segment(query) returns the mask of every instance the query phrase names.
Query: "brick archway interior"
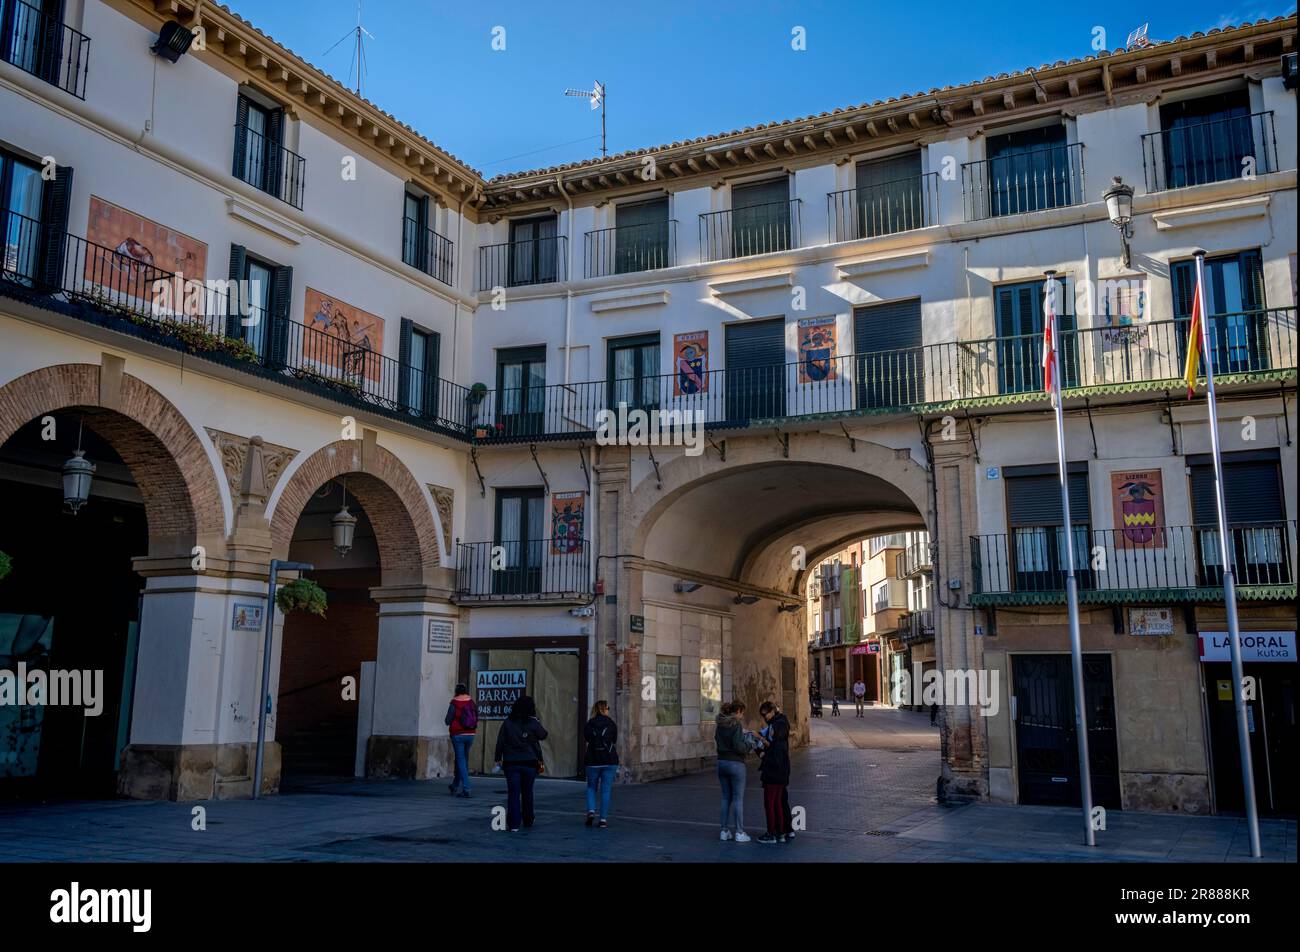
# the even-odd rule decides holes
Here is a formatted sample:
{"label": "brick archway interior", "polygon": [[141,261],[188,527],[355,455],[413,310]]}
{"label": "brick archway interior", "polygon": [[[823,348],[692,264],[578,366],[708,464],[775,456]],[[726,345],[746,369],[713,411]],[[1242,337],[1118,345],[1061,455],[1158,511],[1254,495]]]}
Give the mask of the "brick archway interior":
{"label": "brick archway interior", "polygon": [[6,441],[22,426],[47,414],[80,414],[86,426],[112,445],[130,471],[143,499],[149,534],[150,557],[190,556],[194,545],[220,546],[225,540],[225,518],[220,488],[207,454],[193,429],[171,402],[151,387],[131,375],[123,375],[114,408],[100,406],[99,367],[94,365],[59,365],[25,374],[0,388],[0,445]]}

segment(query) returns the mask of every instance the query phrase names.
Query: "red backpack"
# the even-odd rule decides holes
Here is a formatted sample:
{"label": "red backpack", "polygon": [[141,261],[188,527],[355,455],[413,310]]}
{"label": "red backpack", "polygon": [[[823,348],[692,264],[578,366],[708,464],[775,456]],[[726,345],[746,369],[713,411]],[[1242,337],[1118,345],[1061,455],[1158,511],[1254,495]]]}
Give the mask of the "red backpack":
{"label": "red backpack", "polygon": [[477,716],[475,702],[471,699],[464,704],[460,709],[459,718],[461,728],[468,731],[475,730],[477,725]]}

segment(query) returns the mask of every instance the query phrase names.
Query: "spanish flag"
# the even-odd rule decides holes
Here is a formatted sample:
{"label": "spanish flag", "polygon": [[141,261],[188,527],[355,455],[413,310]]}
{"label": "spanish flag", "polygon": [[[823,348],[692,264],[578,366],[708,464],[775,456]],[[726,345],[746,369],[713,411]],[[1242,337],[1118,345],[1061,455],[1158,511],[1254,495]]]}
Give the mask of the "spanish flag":
{"label": "spanish flag", "polygon": [[1202,332],[1201,325],[1202,320],[1201,305],[1201,287],[1198,279],[1195,289],[1187,343],[1184,379],[1188,390],[1188,399],[1192,399],[1194,395],[1194,390],[1199,371]]}

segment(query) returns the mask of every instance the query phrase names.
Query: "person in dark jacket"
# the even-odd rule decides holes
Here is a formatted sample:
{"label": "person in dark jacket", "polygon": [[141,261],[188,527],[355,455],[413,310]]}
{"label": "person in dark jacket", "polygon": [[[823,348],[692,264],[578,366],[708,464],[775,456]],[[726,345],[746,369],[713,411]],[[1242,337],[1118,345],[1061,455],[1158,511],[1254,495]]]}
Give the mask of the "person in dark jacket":
{"label": "person in dark jacket", "polygon": [[531,696],[523,695],[515,701],[507,718],[502,724],[496,741],[494,761],[502,767],[506,777],[508,790],[507,825],[511,832],[518,832],[521,827],[530,827],[534,824],[533,794],[535,779],[545,771],[540,743],[548,734],[537,717],[535,701]]}
{"label": "person in dark jacket", "polygon": [[[591,717],[584,729],[586,744],[587,814],[586,826],[591,827],[595,821],[599,828],[606,828],[614,781],[616,777],[619,761],[617,750],[617,725],[609,716],[609,707],[607,701],[599,700],[591,708]],[[598,791],[600,797],[599,818],[596,815]]]}
{"label": "person in dark jacket", "polygon": [[717,753],[717,770],[721,788],[721,841],[749,842],[751,838],[743,830],[743,804],[746,781],[746,758],[753,748],[745,735],[743,724],[744,705],[738,701],[731,701],[724,705],[716,719],[715,738]]}
{"label": "person in dark jacket", "polygon": [[466,798],[471,797],[471,787],[469,778],[468,753],[476,734],[477,714],[475,702],[469,694],[465,684],[457,684],[445,718],[454,752],[454,776],[449,788],[450,794]]}
{"label": "person in dark jacket", "polygon": [[789,721],[773,702],[767,701],[760,706],[760,715],[769,727],[762,754],[760,777],[763,786],[767,833],[758,839],[759,843],[768,844],[786,841],[788,817],[786,811],[786,790],[788,786],[790,773],[789,742]]}

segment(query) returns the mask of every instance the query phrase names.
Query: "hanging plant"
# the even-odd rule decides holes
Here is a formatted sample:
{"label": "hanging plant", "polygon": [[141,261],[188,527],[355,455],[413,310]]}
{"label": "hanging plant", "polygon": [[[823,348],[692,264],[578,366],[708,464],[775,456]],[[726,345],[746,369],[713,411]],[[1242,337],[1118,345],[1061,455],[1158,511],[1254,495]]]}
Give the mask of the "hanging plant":
{"label": "hanging plant", "polygon": [[276,596],[276,604],[285,615],[295,611],[304,611],[324,617],[327,604],[326,594],[316,582],[306,578],[300,578],[286,584],[279,589]]}
{"label": "hanging plant", "polygon": [[10,572],[12,568],[12,561],[10,557],[7,553],[0,551],[0,580],[3,580]]}

